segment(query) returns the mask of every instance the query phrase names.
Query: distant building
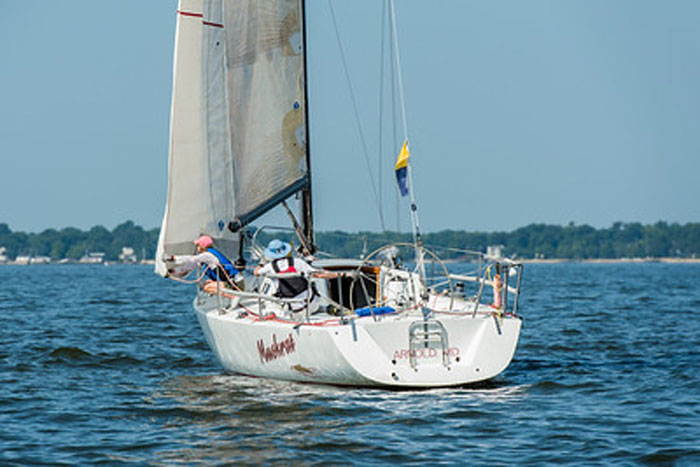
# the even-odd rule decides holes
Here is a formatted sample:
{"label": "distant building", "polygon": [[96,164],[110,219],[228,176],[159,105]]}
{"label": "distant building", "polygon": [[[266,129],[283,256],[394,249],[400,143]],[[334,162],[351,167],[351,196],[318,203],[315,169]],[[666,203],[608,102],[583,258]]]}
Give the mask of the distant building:
{"label": "distant building", "polygon": [[88,253],[79,259],[79,263],[90,264],[96,264],[103,263],[105,253],[97,252],[92,253]]}
{"label": "distant building", "polygon": [[502,258],[502,255],[503,245],[493,245],[487,247],[487,251],[486,255],[487,257],[496,259],[498,258]]}
{"label": "distant building", "polygon": [[51,258],[46,256],[32,256],[31,258],[30,256],[29,264],[47,264],[51,262]]}
{"label": "distant building", "polygon": [[16,256],[15,260],[10,262],[4,254],[4,249],[0,249],[0,263],[5,263],[17,265],[42,264],[47,264],[51,262],[51,258],[47,256],[42,256],[20,255]]}
{"label": "distant building", "polygon": [[6,255],[6,247],[0,247],[0,264],[8,262],[8,258]]}
{"label": "distant building", "polygon": [[121,262],[128,263],[136,263],[137,261],[137,257],[135,253],[133,248],[129,247],[122,247],[122,251],[120,255],[119,254],[119,259]]}

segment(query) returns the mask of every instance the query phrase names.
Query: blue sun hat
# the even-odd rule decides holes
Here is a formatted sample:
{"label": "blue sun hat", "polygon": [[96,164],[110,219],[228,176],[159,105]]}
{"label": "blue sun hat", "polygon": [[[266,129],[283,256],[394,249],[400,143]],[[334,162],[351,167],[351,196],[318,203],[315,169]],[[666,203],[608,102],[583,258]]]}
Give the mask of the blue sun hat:
{"label": "blue sun hat", "polygon": [[273,260],[286,257],[290,255],[292,248],[290,244],[277,239],[271,240],[263,253],[266,259]]}

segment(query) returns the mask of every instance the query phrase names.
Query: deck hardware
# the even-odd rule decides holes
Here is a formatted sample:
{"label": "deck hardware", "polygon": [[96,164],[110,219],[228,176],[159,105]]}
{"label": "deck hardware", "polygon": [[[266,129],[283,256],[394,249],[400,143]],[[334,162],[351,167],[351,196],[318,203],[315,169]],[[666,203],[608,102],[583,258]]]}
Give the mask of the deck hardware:
{"label": "deck hardware", "polygon": [[499,318],[496,313],[494,313],[492,314],[497,331],[498,335],[502,335],[502,332],[501,327],[499,322]]}
{"label": "deck hardware", "polygon": [[443,365],[448,369],[450,364],[449,357],[449,348],[447,331],[441,322],[435,319],[426,317],[424,320],[414,322],[409,325],[409,362],[411,367],[417,371],[418,361],[417,356],[417,352],[421,346],[425,349],[431,348],[435,348],[437,343],[441,352]]}

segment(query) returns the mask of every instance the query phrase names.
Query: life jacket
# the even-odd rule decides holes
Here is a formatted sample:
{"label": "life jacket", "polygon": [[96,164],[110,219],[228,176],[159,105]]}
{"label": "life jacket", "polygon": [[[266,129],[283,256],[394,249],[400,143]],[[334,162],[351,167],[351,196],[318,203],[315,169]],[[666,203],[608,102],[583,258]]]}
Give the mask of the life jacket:
{"label": "life jacket", "polygon": [[238,272],[233,265],[224,254],[212,247],[208,247],[207,251],[213,254],[219,261],[219,265],[216,269],[206,268],[205,273],[209,278],[216,281],[218,279],[225,282],[233,281]]}
{"label": "life jacket", "polygon": [[[305,277],[301,276],[285,278],[278,278],[278,288],[275,296],[282,298],[292,298],[297,296],[309,288],[309,282]],[[272,261],[272,267],[275,272],[279,274],[290,273],[296,273],[298,272],[294,266],[294,258],[280,258]],[[288,268],[281,271],[280,265],[283,261],[287,261]]]}

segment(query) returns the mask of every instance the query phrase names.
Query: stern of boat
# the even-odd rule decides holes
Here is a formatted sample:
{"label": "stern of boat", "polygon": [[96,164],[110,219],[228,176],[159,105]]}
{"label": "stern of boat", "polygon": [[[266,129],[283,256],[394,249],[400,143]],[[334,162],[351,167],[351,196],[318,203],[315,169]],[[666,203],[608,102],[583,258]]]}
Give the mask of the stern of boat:
{"label": "stern of boat", "polygon": [[521,319],[517,317],[499,318],[495,315],[475,317],[461,315],[444,319],[414,319],[361,323],[334,334],[334,342],[349,364],[364,377],[379,385],[415,387],[435,387],[468,384],[490,379],[503,372],[512,359],[516,348],[521,327]]}

